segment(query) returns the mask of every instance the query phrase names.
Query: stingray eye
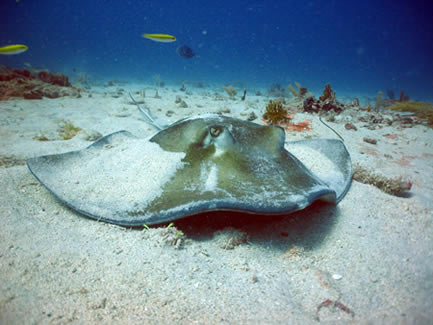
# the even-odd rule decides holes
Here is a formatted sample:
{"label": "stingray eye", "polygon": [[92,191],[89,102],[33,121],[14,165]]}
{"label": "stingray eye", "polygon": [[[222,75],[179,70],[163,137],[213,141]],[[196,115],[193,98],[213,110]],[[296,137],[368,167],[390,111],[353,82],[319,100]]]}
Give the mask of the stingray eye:
{"label": "stingray eye", "polygon": [[209,129],[210,135],[214,138],[218,137],[223,131],[223,127],[221,126],[213,126],[209,127]]}

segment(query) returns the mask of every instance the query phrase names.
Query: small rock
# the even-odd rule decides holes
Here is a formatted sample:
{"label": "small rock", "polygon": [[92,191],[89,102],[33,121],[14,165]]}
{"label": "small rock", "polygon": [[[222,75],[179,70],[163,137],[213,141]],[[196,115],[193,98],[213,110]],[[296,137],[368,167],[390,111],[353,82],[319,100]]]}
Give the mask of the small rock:
{"label": "small rock", "polygon": [[228,108],[227,107],[220,109],[218,113],[221,114],[227,114],[231,112],[232,111]]}
{"label": "small rock", "polygon": [[345,127],[347,130],[352,130],[357,131],[357,130],[356,126],[351,123],[347,123],[346,122]]}
{"label": "small rock", "polygon": [[249,121],[253,121],[253,120],[257,119],[257,117],[255,113],[254,112],[250,112],[247,116],[247,120]]}
{"label": "small rock", "polygon": [[128,110],[124,108],[123,110],[119,111],[114,114],[113,115],[113,116],[121,118],[128,117],[132,114],[131,113],[127,111]]}
{"label": "small rock", "polygon": [[175,115],[175,112],[170,110],[169,109],[166,113],[166,116],[169,117],[171,117],[174,113]]}
{"label": "small rock", "polygon": [[182,99],[179,105],[180,108],[187,108],[188,107],[187,103],[183,100]]}
{"label": "small rock", "polygon": [[83,287],[83,289],[82,287],[79,291],[80,294],[84,295],[89,293],[89,290]]}
{"label": "small rock", "polygon": [[[336,114],[331,114],[327,116],[326,119],[327,122],[334,122],[336,118],[335,115]],[[315,106],[314,108],[316,108]]]}
{"label": "small rock", "polygon": [[400,119],[402,125],[403,124],[413,124],[413,122],[412,118],[408,117],[404,117]]}
{"label": "small rock", "polygon": [[340,280],[344,277],[342,275],[338,274],[333,274],[332,277],[334,280]]}
{"label": "small rock", "polygon": [[377,140],[372,138],[365,137],[364,136],[363,141],[371,144],[377,144]]}

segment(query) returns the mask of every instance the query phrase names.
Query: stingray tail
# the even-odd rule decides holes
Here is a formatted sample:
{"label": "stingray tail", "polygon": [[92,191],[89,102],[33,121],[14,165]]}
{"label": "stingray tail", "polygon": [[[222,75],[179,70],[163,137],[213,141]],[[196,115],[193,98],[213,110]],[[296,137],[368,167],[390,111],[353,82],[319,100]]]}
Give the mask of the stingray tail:
{"label": "stingray tail", "polygon": [[319,121],[324,125],[334,132],[342,141],[343,143],[344,141],[344,140],[342,136],[336,131],[321,119],[321,116],[319,116]]}
{"label": "stingray tail", "polygon": [[149,108],[147,107],[142,108],[129,92],[130,97],[139,110],[145,118],[146,122],[154,127],[158,130],[160,130],[165,129],[168,125],[167,123],[153,116]]}

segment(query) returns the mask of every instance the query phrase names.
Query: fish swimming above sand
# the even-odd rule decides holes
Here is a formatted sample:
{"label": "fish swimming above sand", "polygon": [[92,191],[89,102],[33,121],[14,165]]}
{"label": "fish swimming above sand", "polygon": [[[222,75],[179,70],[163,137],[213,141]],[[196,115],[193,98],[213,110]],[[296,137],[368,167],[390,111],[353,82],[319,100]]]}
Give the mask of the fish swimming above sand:
{"label": "fish swimming above sand", "polygon": [[176,37],[166,34],[142,34],[142,37],[158,42],[168,43],[176,41]]}
{"label": "fish swimming above sand", "polygon": [[0,47],[0,54],[3,55],[14,55],[22,53],[28,50],[28,46],[20,44],[14,44],[16,45],[11,45]]}
{"label": "fish swimming above sand", "polygon": [[180,56],[184,58],[189,59],[195,56],[196,55],[191,48],[185,45],[181,45],[183,46],[179,46],[176,50],[176,53]]}

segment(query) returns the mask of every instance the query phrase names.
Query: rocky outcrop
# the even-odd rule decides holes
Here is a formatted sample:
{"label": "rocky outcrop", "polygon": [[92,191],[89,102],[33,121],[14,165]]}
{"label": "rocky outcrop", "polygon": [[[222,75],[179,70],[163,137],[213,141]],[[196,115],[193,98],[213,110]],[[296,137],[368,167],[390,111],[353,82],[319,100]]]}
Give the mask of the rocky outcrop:
{"label": "rocky outcrop", "polygon": [[79,96],[79,90],[72,87],[66,75],[56,74],[44,71],[34,74],[30,71],[25,69],[15,69],[4,66],[0,66],[0,100],[6,100],[10,98],[17,97],[28,99],[42,99],[43,97],[56,98],[66,96]]}

